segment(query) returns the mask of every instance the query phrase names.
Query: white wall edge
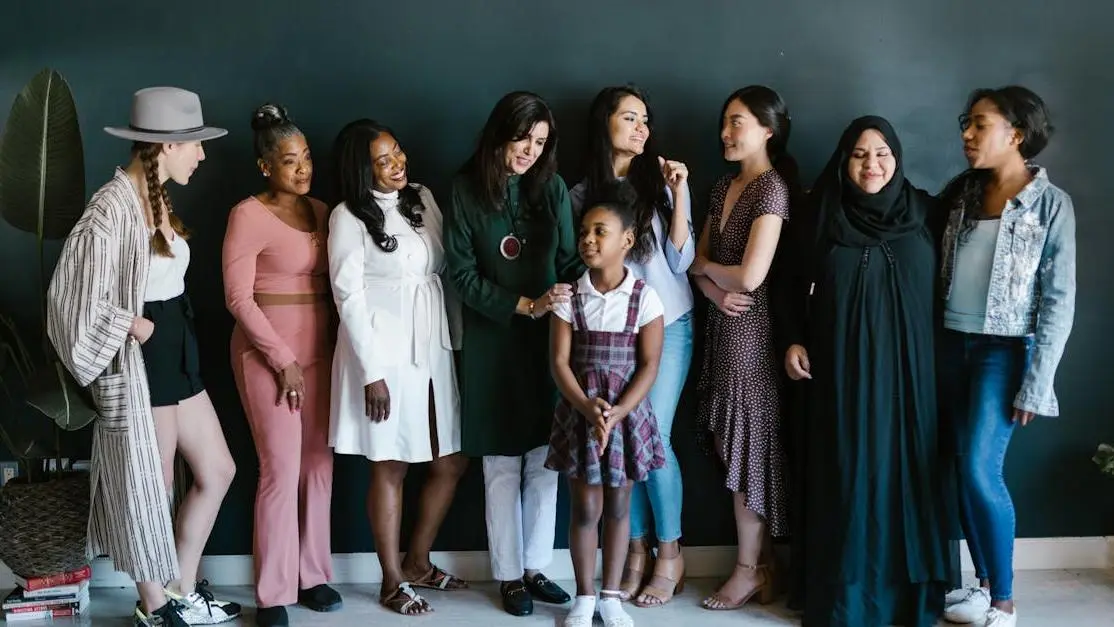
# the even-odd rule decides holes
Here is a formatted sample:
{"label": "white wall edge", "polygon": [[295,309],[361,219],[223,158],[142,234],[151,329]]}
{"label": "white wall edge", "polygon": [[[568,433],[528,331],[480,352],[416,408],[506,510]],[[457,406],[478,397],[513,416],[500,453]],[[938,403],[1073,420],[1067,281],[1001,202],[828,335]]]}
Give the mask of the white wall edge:
{"label": "white wall edge", "polygon": [[[1114,537],[1063,537],[1059,538],[1024,538],[1016,540],[1014,561],[1016,570],[1069,570],[1114,568]],[[215,586],[250,586],[253,582],[253,562],[251,555],[209,555],[202,558],[200,574]],[[735,563],[736,549],[730,546],[684,547],[687,576],[695,578],[712,578],[726,576]],[[375,553],[333,555],[333,582],[339,584],[373,584],[381,582],[382,574]],[[432,553],[432,561],[446,570],[467,580],[479,582],[492,580],[487,551],[449,551]],[[92,587],[131,587],[132,583],[128,576],[115,570],[110,559],[100,558],[93,562]],[[573,580],[573,573],[569,550],[555,550],[553,564],[545,570],[547,576],[557,580]],[[15,586],[11,571],[0,562],[0,590]],[[963,571],[974,570],[966,549],[961,552]]]}

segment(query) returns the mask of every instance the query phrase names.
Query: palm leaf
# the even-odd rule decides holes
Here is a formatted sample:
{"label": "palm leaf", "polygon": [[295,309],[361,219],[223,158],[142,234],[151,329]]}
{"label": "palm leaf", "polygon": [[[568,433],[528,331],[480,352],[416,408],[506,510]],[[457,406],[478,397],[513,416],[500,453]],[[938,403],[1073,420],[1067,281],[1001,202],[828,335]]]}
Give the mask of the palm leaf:
{"label": "palm leaf", "polygon": [[98,417],[91,401],[76,384],[62,365],[57,361],[34,375],[28,385],[26,404],[52,420],[61,428],[68,431],[81,430]]}
{"label": "palm leaf", "polygon": [[14,101],[0,141],[0,214],[15,228],[37,235],[39,240],[65,238],[83,212],[85,201],[85,187],[83,149],[76,107],[68,84],[58,72],[48,69],[42,71],[27,84]]}

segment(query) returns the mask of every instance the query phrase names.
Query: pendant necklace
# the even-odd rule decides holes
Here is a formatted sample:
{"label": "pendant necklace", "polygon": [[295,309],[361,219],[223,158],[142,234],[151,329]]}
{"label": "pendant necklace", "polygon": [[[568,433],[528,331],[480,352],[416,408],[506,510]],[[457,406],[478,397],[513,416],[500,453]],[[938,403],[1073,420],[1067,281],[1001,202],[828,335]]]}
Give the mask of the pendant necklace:
{"label": "pendant necklace", "polygon": [[[499,245],[501,255],[506,259],[510,261],[516,260],[520,255],[523,247],[526,243],[525,237],[519,237],[517,233],[523,231],[519,226],[519,216],[516,208],[511,214],[512,228],[510,233],[502,238]],[[507,211],[511,213],[511,206],[516,203],[508,203]]]}

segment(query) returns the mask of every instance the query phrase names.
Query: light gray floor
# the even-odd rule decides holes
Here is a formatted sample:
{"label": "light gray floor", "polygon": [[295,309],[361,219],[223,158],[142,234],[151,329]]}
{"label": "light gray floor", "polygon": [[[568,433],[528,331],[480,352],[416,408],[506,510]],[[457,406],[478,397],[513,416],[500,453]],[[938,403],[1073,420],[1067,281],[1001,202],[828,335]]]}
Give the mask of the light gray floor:
{"label": "light gray floor", "polygon": [[[426,596],[437,611],[426,617],[402,617],[378,606],[378,586],[337,586],[345,600],[345,607],[338,613],[317,614],[301,608],[291,608],[291,625],[312,627],[433,625],[455,627],[533,626],[560,627],[566,608],[537,604],[534,616],[516,619],[502,612],[495,584],[481,584],[463,592],[432,592]],[[1023,571],[1018,573],[1015,586],[1020,625],[1026,627],[1091,627],[1114,626],[1114,571],[1088,570],[1058,571]],[[696,580],[668,606],[651,610],[629,609],[638,626],[679,626],[698,625],[702,627],[796,625],[800,622],[780,604],[764,607],[755,605],[739,611],[715,612],[703,610],[698,605],[701,598],[715,590],[715,580]],[[94,589],[92,615],[81,620],[58,620],[55,625],[91,624],[100,627],[126,627],[131,624],[127,618],[136,599],[134,589]],[[252,602],[251,589],[238,587],[215,589],[219,596],[249,606]],[[254,625],[250,607],[244,619],[230,625]],[[561,582],[570,590],[570,582]],[[15,623],[30,625],[42,623]]]}

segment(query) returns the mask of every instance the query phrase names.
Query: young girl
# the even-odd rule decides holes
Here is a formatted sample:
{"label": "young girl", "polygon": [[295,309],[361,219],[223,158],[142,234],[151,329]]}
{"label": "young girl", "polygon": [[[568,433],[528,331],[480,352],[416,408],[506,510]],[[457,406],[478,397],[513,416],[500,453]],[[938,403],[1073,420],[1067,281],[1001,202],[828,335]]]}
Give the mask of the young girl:
{"label": "young girl", "polygon": [[[596,603],[593,579],[600,518],[605,515],[603,551],[604,559],[600,611],[606,627],[631,627],[634,621],[622,608],[619,586],[629,538],[629,503],[632,483],[646,480],[650,471],[662,468],[666,462],[657,426],[647,395],[657,375],[664,336],[663,305],[656,293],[623,264],[634,243],[635,212],[631,202],[618,193],[589,205],[582,218],[579,245],[580,256],[589,268],[577,282],[571,302],[555,304],[551,324],[552,375],[563,397],[556,409],[546,467],[566,473],[572,494],[572,527],[570,541],[578,594],[564,625],[568,627],[591,626]],[[631,191],[622,182],[615,192]]]}
{"label": "young girl", "polygon": [[[683,587],[685,562],[680,549],[683,485],[680,465],[671,445],[671,433],[678,403],[690,368],[693,352],[693,295],[687,272],[695,256],[695,237],[692,230],[691,201],[686,164],[660,157],[655,144],[655,114],[643,91],[631,84],[601,89],[590,107],[585,178],[569,192],[575,217],[583,211],[585,199],[618,180],[626,180],[634,191],[635,243],[627,259],[630,269],[656,291],[663,304],[664,336],[660,371],[647,397],[653,408],[666,460],[665,467],[651,473],[647,481],[634,486],[631,493],[630,546],[621,587],[622,597],[640,607],[658,607],[670,601]],[[646,575],[652,571],[652,578],[646,583]]]}

